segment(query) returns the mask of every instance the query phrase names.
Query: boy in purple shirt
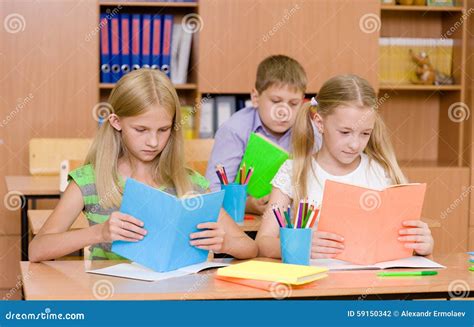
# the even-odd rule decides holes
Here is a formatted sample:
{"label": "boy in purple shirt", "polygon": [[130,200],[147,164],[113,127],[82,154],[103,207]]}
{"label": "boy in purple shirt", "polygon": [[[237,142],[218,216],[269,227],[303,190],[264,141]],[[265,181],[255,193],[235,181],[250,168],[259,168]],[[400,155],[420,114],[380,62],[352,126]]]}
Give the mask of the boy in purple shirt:
{"label": "boy in purple shirt", "polygon": [[[217,130],[215,137],[215,142],[207,168],[206,177],[210,182],[210,187],[212,191],[220,190],[220,183],[215,172],[216,164],[222,164],[225,168],[229,181],[234,181],[249,139],[250,133],[254,132],[261,134],[286,150],[290,152],[291,136],[291,127],[295,124],[296,113],[303,101],[307,83],[307,78],[304,69],[295,59],[282,55],[274,55],[263,60],[258,66],[255,87],[251,92],[252,106],[238,111]],[[248,196],[246,211],[257,214],[263,214],[268,200],[268,196],[258,199]]]}

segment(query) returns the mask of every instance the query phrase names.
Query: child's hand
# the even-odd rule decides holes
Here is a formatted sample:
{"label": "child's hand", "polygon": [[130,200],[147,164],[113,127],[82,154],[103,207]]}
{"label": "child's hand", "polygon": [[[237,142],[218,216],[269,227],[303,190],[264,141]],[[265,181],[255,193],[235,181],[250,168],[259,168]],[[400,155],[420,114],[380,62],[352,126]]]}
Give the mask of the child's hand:
{"label": "child's hand", "polygon": [[190,234],[190,244],[200,249],[213,251],[214,253],[218,253],[223,252],[225,239],[225,232],[223,228],[220,223],[216,222],[210,222],[206,223],[202,223],[196,226],[199,229],[206,229],[206,230]]}
{"label": "child's hand", "polygon": [[343,245],[344,238],[341,236],[333,233],[318,231],[314,231],[313,234],[311,254],[311,259],[333,258],[342,252],[344,248],[344,243]]}
{"label": "child's hand", "polygon": [[125,241],[136,242],[142,239],[148,233],[143,227],[143,222],[129,215],[124,214],[117,211],[112,213],[107,221],[103,223],[102,232],[102,237],[104,242],[111,242],[117,240],[121,240]]}
{"label": "child's hand", "polygon": [[419,255],[425,256],[432,254],[434,245],[434,241],[429,228],[427,224],[420,220],[407,220],[403,222],[403,226],[409,227],[411,228],[403,228],[398,231],[401,236],[397,239],[403,242],[406,242],[404,246],[407,248],[413,249]]}
{"label": "child's hand", "polygon": [[269,200],[269,195],[266,196],[259,199],[257,199],[251,196],[248,196],[246,204],[246,212],[261,215],[263,214],[265,210]]}

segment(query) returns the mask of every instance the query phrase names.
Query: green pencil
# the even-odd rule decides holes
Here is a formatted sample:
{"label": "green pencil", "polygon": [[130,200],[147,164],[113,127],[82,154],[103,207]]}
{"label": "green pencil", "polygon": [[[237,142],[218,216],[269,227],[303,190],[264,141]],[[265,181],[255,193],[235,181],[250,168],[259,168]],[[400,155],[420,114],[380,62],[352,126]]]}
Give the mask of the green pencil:
{"label": "green pencil", "polygon": [[469,271],[474,271],[474,266],[471,266],[469,269]]}
{"label": "green pencil", "polygon": [[302,228],[306,228],[305,227],[310,216],[312,212],[312,210],[308,209],[308,211],[306,215],[303,220],[302,227]]}
{"label": "green pencil", "polygon": [[284,215],[287,223],[287,228],[293,228],[293,226],[291,222],[291,220],[287,211],[284,211]]}
{"label": "green pencil", "polygon": [[412,276],[425,276],[436,275],[439,273],[436,271],[403,271],[401,272],[381,272],[377,274],[377,276],[382,277],[393,277]]}

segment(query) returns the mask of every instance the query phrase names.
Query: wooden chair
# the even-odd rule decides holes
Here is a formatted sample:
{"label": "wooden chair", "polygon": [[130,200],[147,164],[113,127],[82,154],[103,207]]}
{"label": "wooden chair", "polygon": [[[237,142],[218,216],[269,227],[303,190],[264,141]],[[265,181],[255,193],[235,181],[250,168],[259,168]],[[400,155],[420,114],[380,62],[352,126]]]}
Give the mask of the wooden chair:
{"label": "wooden chair", "polygon": [[84,161],[82,160],[63,160],[60,165],[60,175],[59,173],[60,181],[60,186],[59,188],[61,193],[63,193],[67,187],[68,183],[68,180],[67,180],[69,172],[83,165]]}
{"label": "wooden chair", "polygon": [[32,138],[29,143],[29,169],[31,175],[59,175],[60,171],[61,163],[64,159],[71,160],[84,160],[91,145],[93,139],[83,138]]}
{"label": "wooden chair", "polygon": [[[82,138],[32,138],[29,143],[29,170],[31,175],[36,176],[54,176],[60,175],[62,161],[66,159],[73,160],[84,160],[92,142],[92,139]],[[64,191],[67,184],[67,173],[66,175],[66,186],[64,186],[64,181],[60,177],[59,186],[60,193]],[[36,210],[36,199],[32,199],[32,208]]]}
{"label": "wooden chair", "polygon": [[[69,160],[71,171],[74,165],[84,160],[91,145],[93,139],[81,138],[35,138],[30,140],[29,147],[29,169],[31,175],[59,175],[61,164],[64,160]],[[186,165],[204,175],[206,170],[208,161],[214,144],[214,139],[192,139],[184,141]]]}
{"label": "wooden chair", "polygon": [[206,172],[208,162],[210,158],[211,153],[214,143],[214,139],[187,139],[184,144],[185,152],[185,161],[187,166],[192,169],[204,176]]}

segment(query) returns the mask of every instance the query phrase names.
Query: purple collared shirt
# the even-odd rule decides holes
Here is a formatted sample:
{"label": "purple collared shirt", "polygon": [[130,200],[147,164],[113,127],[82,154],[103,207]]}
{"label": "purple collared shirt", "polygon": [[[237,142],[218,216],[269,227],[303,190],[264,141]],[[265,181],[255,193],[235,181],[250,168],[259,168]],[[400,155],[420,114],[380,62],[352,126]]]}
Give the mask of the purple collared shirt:
{"label": "purple collared shirt", "polygon": [[253,132],[261,134],[279,146],[290,152],[291,140],[291,128],[278,139],[266,130],[261,121],[260,117],[256,108],[252,107],[247,107],[233,114],[230,119],[223,123],[216,133],[215,138],[215,142],[207,168],[206,177],[210,182],[210,187],[211,191],[216,191],[220,190],[220,182],[215,172],[215,166],[221,163],[225,168],[229,182],[233,182],[235,178],[247,145],[250,134]]}

